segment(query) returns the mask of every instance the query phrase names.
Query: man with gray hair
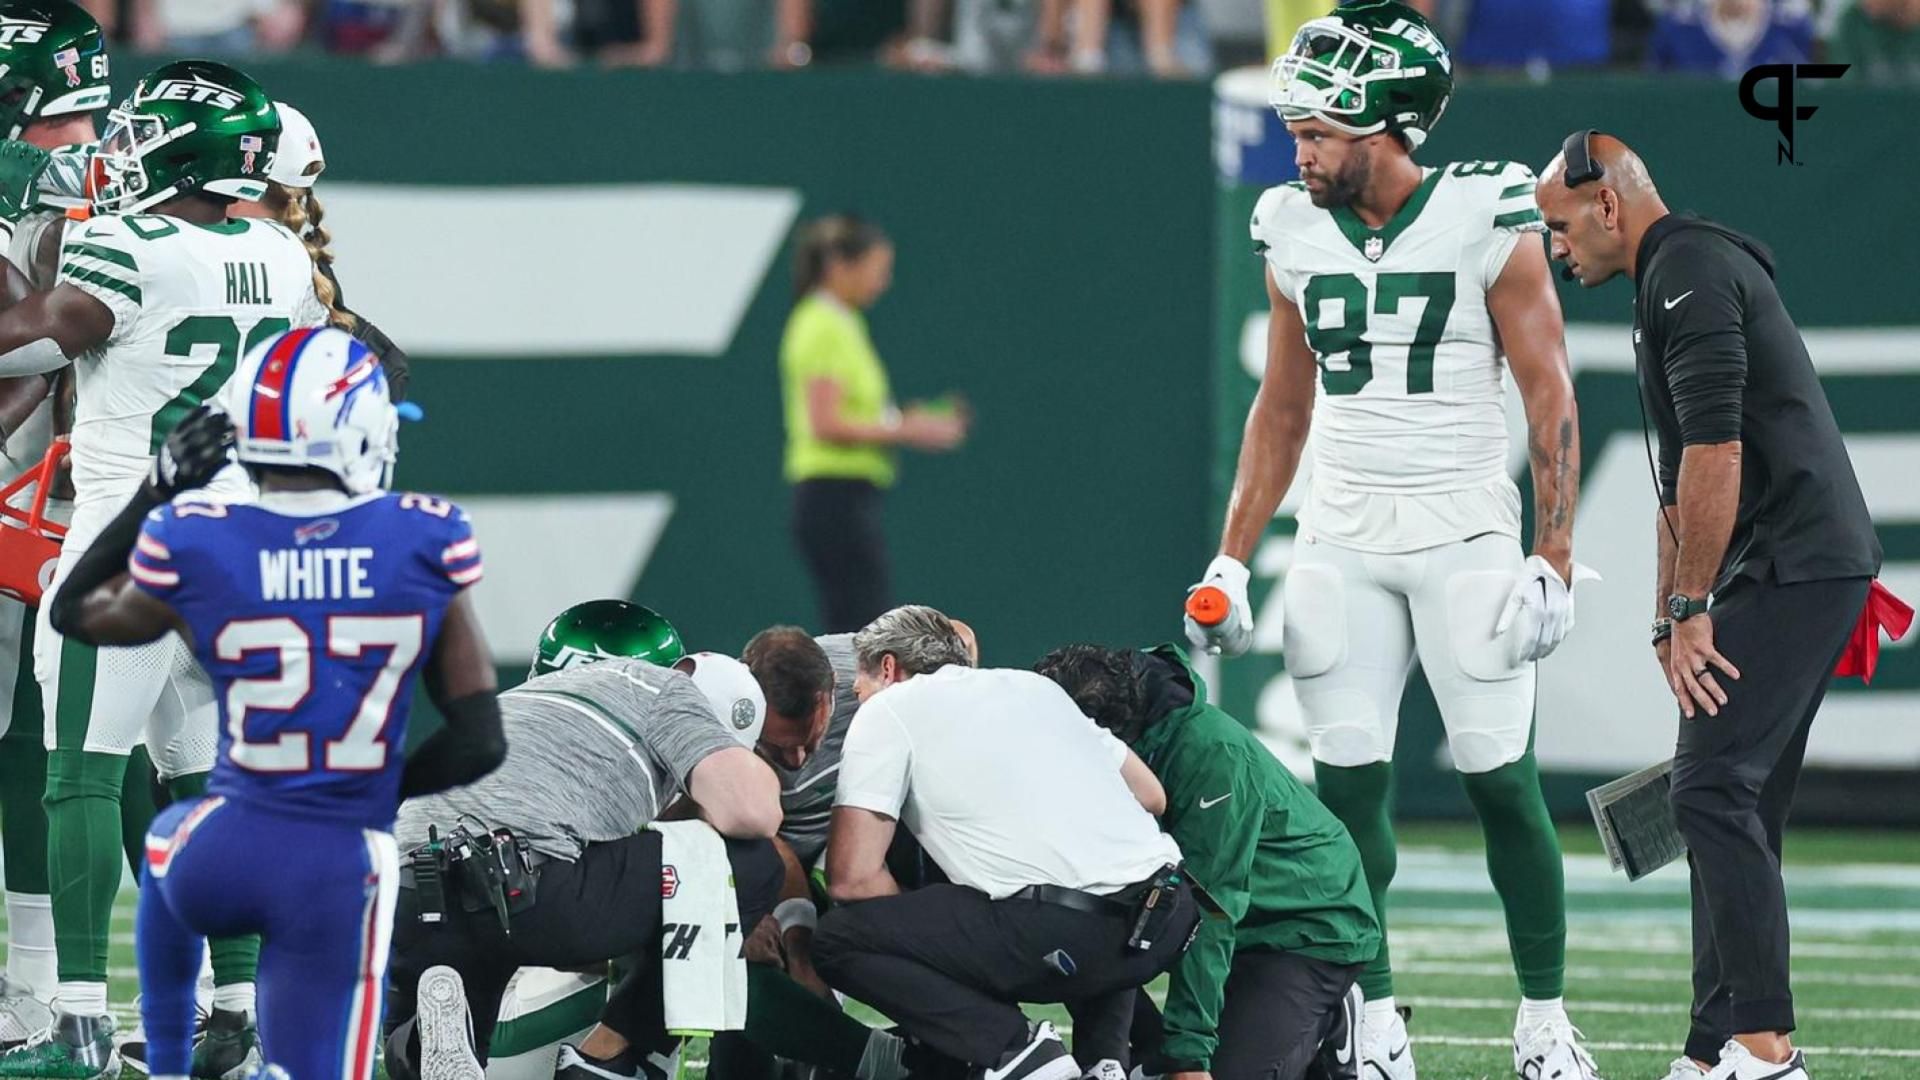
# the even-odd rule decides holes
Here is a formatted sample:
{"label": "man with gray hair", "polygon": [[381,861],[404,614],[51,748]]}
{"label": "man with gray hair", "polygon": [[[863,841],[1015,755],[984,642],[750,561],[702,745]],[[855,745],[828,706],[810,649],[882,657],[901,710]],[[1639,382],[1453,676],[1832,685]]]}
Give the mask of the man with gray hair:
{"label": "man with gray hair", "polygon": [[[1076,1018],[1076,1052],[1101,1079],[1126,1076],[1126,1034],[1135,989],[1171,967],[1184,950],[1200,918],[1175,842],[1160,832],[1150,811],[1164,806],[1164,794],[1142,761],[1085,717],[1058,685],[1029,671],[972,668],[970,646],[951,620],[931,608],[908,605],[885,613],[855,635],[857,711],[847,732],[827,850],[829,891],[838,906],[821,919],[814,944],[816,968],[829,984],[891,1016],[904,1033],[989,1080],[1073,1080],[1082,1071],[1050,1023],[1028,1024],[1020,1001],[1066,1003]],[[904,893],[886,866],[887,850],[903,823],[952,882]]]}

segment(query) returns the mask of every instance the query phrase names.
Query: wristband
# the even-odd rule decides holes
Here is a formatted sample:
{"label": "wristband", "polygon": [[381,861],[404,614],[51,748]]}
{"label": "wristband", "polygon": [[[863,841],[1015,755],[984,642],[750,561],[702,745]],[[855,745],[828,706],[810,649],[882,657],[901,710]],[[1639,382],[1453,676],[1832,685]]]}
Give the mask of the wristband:
{"label": "wristband", "polygon": [[1656,645],[1661,642],[1670,638],[1673,632],[1673,624],[1670,618],[1658,618],[1652,625],[1652,644]]}

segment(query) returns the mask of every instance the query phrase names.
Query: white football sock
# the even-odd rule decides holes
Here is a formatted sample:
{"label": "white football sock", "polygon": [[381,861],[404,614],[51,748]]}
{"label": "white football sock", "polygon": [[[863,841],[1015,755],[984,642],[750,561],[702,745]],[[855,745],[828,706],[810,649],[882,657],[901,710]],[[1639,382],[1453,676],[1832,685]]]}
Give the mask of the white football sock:
{"label": "white football sock", "polygon": [[1390,1025],[1396,1012],[1396,1002],[1394,997],[1390,995],[1377,1000],[1367,1000],[1364,1004],[1363,1025],[1377,1027]]}
{"label": "white football sock", "polygon": [[1518,1027],[1523,1028],[1530,1028],[1548,1019],[1565,1018],[1564,997],[1556,997],[1549,999],[1535,999],[1523,998],[1518,1015]]}
{"label": "white football sock", "polygon": [[243,1012],[252,1017],[255,1008],[256,986],[254,982],[249,981],[214,987],[212,1003],[214,1008],[222,1010]]}
{"label": "white football sock", "polygon": [[7,976],[29,988],[35,997],[44,1001],[51,996],[57,983],[57,964],[54,943],[54,928],[49,895],[6,891],[4,895],[7,921]]}
{"label": "white football sock", "polygon": [[108,1012],[107,984],[103,982],[79,982],[62,980],[58,982],[52,1003],[56,1007],[71,1015],[92,1017],[105,1016]]}

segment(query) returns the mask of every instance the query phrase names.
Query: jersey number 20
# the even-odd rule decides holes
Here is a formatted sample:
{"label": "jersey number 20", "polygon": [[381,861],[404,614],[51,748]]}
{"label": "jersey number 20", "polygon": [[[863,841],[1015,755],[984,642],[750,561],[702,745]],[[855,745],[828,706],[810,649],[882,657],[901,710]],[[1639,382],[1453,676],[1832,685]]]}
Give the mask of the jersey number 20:
{"label": "jersey number 20", "polygon": [[[1455,278],[1452,272],[1399,272],[1378,274],[1371,305],[1365,283],[1351,272],[1310,277],[1303,291],[1306,338],[1317,356],[1326,393],[1337,395],[1357,394],[1373,378],[1372,343],[1365,339],[1370,314],[1397,315],[1403,302],[1416,297],[1425,301],[1408,353],[1405,391],[1408,395],[1434,392],[1433,368],[1436,349],[1443,335],[1455,300]],[[1339,304],[1340,320],[1337,326],[1321,327],[1321,314],[1327,302]],[[1346,360],[1345,368],[1332,367],[1331,359],[1344,353]]]}
{"label": "jersey number 20", "polygon": [[280,670],[273,676],[234,679],[227,690],[226,707],[231,760],[249,771],[276,773],[305,772],[317,767],[340,771],[377,771],[387,766],[386,724],[404,675],[419,657],[424,643],[424,618],[419,615],[395,616],[330,616],[327,621],[326,655],[341,659],[359,658],[369,649],[390,649],[384,663],[362,697],[343,736],[326,741],[323,760],[315,761],[308,732],[288,731],[267,742],[248,741],[245,728],[249,710],[289,714],[301,708],[313,690],[312,663],[314,644],[308,632],[291,618],[279,617],[239,620],[226,624],[215,638],[215,653],[222,662],[237,663],[252,653],[277,652]]}

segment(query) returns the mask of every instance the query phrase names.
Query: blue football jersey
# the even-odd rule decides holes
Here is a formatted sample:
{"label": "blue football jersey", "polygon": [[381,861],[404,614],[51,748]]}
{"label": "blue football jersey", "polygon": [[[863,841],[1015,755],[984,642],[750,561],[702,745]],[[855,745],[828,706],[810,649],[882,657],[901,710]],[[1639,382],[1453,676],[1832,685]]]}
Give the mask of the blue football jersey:
{"label": "blue football jersey", "polygon": [[397,807],[408,714],[417,675],[431,652],[448,604],[483,573],[480,552],[467,515],[446,499],[378,492],[309,515],[252,504],[173,503],[149,514],[128,564],[136,585],[172,606],[191,628],[194,653],[214,683],[220,714],[219,752],[209,786],[212,794],[366,827],[390,829]]}

